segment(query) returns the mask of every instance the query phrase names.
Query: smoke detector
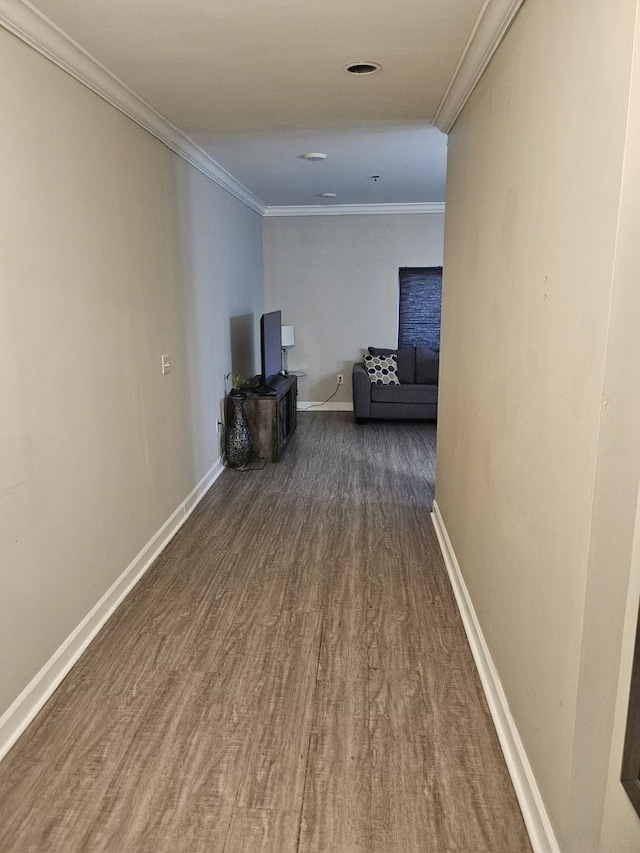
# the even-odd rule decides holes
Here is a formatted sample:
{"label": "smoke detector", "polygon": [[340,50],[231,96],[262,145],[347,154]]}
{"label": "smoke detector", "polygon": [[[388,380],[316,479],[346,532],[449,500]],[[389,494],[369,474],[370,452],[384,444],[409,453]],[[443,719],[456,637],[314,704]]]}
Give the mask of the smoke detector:
{"label": "smoke detector", "polygon": [[321,161],[325,160],[328,156],[324,153],[316,152],[312,152],[308,153],[305,153],[298,156],[303,159],[310,161]]}

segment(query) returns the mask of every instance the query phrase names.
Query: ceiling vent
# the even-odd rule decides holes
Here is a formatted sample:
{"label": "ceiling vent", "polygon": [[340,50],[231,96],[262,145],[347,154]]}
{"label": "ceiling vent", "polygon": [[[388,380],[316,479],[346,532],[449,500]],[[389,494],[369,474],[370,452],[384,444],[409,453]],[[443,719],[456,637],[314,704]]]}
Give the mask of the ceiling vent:
{"label": "ceiling vent", "polygon": [[368,62],[353,62],[355,63],[350,63],[344,67],[345,71],[351,74],[358,75],[369,75],[378,71],[382,68],[378,63]]}

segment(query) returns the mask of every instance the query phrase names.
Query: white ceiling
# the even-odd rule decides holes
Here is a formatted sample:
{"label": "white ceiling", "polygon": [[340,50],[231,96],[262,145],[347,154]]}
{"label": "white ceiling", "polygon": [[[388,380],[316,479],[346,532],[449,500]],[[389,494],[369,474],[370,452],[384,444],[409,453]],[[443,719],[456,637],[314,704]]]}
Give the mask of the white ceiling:
{"label": "white ceiling", "polygon": [[[322,4],[297,0],[126,0],[34,0],[32,4],[145,101],[191,139],[267,206],[442,202],[444,198],[446,137],[431,125],[477,23],[490,0],[326,0]],[[346,74],[342,67],[355,60],[381,63],[382,71],[367,77]],[[306,151],[322,151],[329,155],[325,161],[313,164],[298,157]],[[334,201],[319,199],[320,192],[338,193]]]}

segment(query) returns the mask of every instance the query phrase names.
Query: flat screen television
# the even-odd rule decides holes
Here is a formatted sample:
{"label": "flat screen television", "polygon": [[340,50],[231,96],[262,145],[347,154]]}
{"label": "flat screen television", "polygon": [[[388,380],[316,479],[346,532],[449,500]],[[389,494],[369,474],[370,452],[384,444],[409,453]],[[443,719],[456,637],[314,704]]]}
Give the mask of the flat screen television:
{"label": "flat screen television", "polygon": [[263,386],[268,386],[270,381],[279,374],[282,366],[281,337],[282,314],[279,310],[271,312],[262,315],[260,323],[261,347],[261,375],[260,380]]}

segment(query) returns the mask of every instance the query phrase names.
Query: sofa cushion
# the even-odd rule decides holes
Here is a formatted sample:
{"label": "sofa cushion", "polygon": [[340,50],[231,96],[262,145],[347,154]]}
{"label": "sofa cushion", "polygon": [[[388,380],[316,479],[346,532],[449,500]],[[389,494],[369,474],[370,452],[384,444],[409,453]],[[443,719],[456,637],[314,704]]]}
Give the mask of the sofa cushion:
{"label": "sofa cushion", "polygon": [[394,353],[384,356],[364,355],[364,364],[372,386],[382,385],[385,386],[400,386],[397,374],[397,355]]}
{"label": "sofa cushion", "polygon": [[415,380],[416,384],[429,385],[438,385],[439,360],[439,354],[432,350],[424,346],[416,346],[416,357]]}
{"label": "sofa cushion", "polygon": [[431,385],[420,385],[414,384],[405,386],[401,385],[392,386],[386,385],[372,385],[371,390],[371,402],[386,403],[394,404],[398,403],[417,404],[436,404],[438,391],[437,386]]}
{"label": "sofa cushion", "polygon": [[413,384],[415,381],[415,347],[408,347],[397,350],[383,348],[369,347],[368,350],[371,355],[377,356],[397,354],[397,366],[398,378],[401,384]]}

